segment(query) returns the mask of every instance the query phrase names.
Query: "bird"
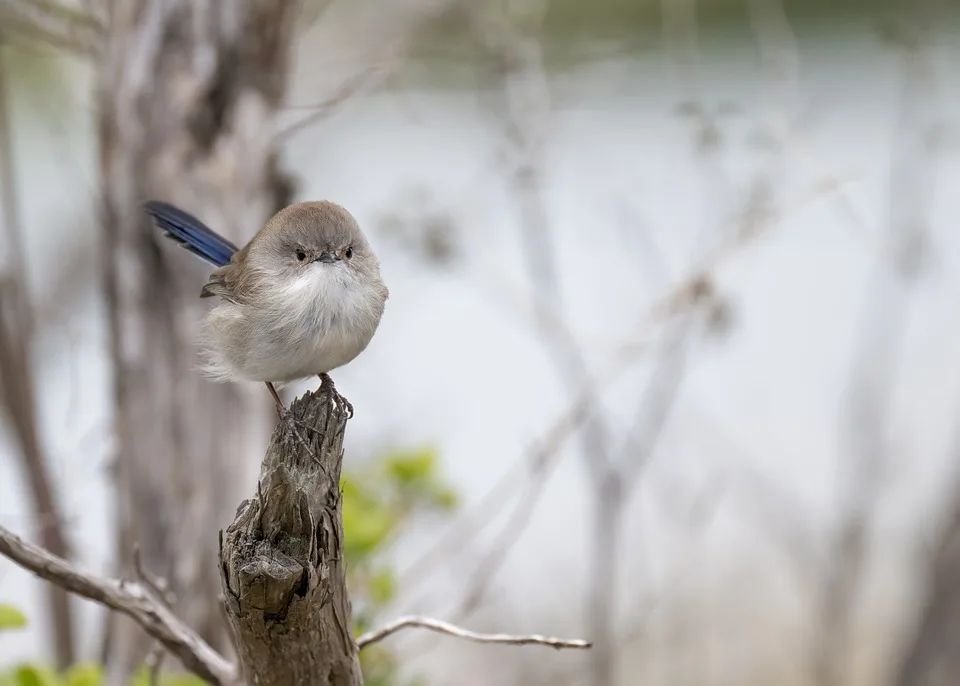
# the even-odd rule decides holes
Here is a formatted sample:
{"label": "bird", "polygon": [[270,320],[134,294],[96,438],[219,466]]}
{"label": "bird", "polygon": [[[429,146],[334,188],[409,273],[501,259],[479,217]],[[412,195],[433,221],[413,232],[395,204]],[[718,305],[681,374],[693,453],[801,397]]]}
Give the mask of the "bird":
{"label": "bird", "polygon": [[381,276],[379,260],[354,216],[342,206],[326,200],[293,203],[276,212],[241,249],[186,211],[165,201],[149,200],[142,207],[166,237],[214,267],[198,296],[218,300],[205,316],[199,339],[203,350],[202,373],[218,382],[251,381],[266,383],[282,419],[287,413],[276,387],[315,376],[330,387],[352,417],[353,407],[336,392],[328,373],[351,362],[367,348],[379,326],[390,291]]}

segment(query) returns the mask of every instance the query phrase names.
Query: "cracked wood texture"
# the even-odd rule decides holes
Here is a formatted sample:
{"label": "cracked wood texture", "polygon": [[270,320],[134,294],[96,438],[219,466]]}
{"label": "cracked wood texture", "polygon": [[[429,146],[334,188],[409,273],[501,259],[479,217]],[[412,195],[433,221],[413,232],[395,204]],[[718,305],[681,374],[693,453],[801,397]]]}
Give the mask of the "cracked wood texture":
{"label": "cracked wood texture", "polygon": [[247,686],[352,686],[362,684],[357,647],[351,631],[349,601],[345,585],[340,478],[347,415],[331,384],[323,384],[318,391],[308,393],[291,404],[289,420],[279,422],[262,463],[257,496],[240,504],[234,522],[221,537],[220,570],[227,617],[234,635],[234,644],[243,678]]}

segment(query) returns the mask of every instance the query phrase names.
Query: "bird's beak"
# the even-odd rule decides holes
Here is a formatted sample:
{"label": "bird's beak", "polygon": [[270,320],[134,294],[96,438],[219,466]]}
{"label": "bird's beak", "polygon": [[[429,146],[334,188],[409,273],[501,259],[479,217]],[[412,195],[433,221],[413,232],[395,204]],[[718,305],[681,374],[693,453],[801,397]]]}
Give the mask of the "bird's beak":
{"label": "bird's beak", "polygon": [[328,251],[323,251],[319,256],[316,261],[324,263],[334,263],[339,259],[335,253]]}

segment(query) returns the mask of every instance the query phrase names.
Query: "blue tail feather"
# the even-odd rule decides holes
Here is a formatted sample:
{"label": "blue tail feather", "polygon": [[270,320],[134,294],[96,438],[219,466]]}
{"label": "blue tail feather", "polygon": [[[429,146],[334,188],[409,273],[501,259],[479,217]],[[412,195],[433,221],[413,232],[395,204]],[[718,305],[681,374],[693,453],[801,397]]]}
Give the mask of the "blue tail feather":
{"label": "blue tail feather", "polygon": [[149,201],[144,204],[144,209],[155,221],[158,227],[164,231],[164,235],[172,239],[185,249],[218,268],[227,264],[238,249],[235,245],[206,226],[199,219],[180,209],[167,203],[156,201]]}

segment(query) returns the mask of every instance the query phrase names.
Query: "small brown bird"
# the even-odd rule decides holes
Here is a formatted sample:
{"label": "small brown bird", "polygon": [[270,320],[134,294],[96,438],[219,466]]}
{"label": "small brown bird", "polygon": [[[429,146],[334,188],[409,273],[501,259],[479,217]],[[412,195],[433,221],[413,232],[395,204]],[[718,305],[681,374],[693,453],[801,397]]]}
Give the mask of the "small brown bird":
{"label": "small brown bird", "polygon": [[221,381],[249,380],[266,382],[282,411],[275,385],[316,376],[328,381],[327,373],[350,362],[366,349],[379,325],[390,292],[380,276],[380,263],[354,217],[345,208],[328,201],[296,203],[276,213],[240,250],[191,215],[171,205],[153,201],[144,206],[162,230],[183,247],[216,267],[201,291],[201,297],[216,297],[220,300],[205,318],[202,339],[206,354],[205,373]]}

